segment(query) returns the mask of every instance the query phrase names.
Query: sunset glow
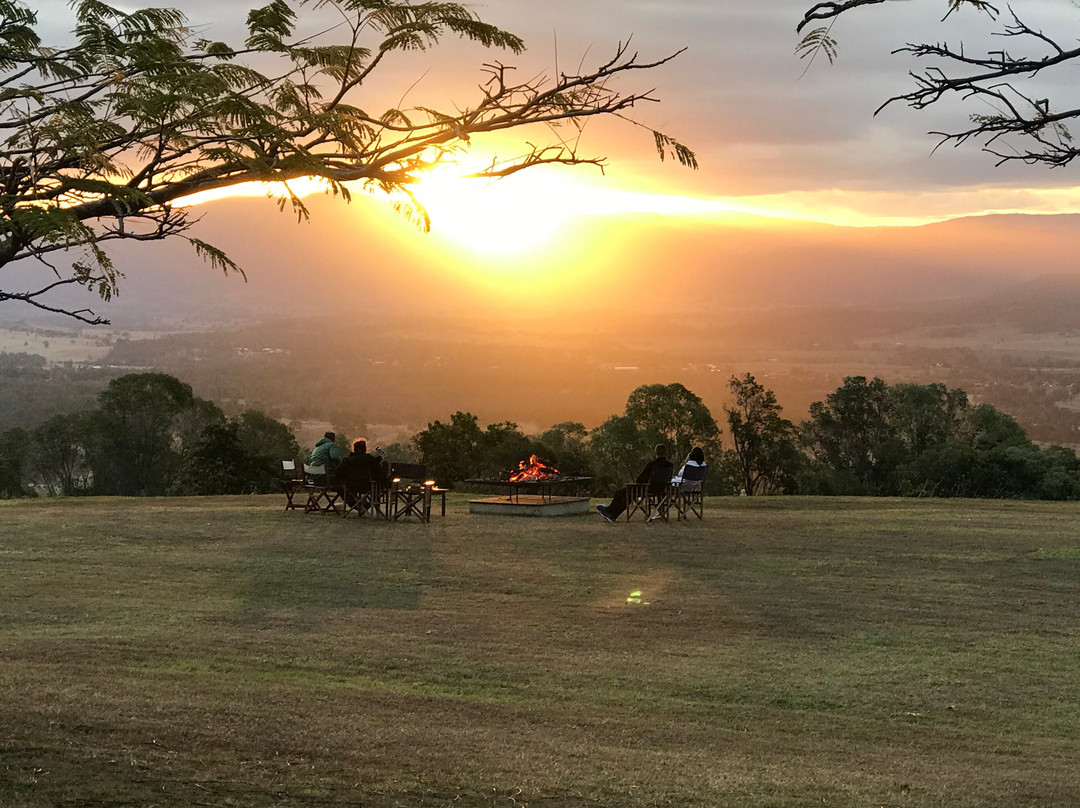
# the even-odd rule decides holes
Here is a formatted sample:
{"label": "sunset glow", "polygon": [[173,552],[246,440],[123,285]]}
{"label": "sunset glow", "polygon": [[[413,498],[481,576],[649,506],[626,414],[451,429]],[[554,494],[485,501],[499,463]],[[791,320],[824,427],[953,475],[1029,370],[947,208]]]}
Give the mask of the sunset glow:
{"label": "sunset glow", "polygon": [[[857,191],[832,189],[734,197],[709,197],[622,190],[607,178],[590,176],[582,170],[532,169],[498,181],[464,176],[477,166],[445,165],[427,174],[411,190],[430,215],[432,235],[477,258],[509,258],[556,247],[570,248],[560,242],[569,221],[592,216],[611,217],[646,214],[705,222],[717,220],[728,224],[783,220],[849,227],[914,227],[962,217],[998,214],[1080,214],[1080,186],[1061,188],[1003,188],[993,187],[914,192]],[[299,198],[328,191],[326,182],[317,178],[302,178],[288,183],[251,183],[186,196],[175,204],[189,206],[237,196],[281,198],[291,192]]]}
{"label": "sunset glow", "polygon": [[284,183],[247,182],[225,188],[203,191],[182,197],[174,202],[174,206],[183,207],[209,203],[221,199],[235,197],[266,197],[277,198],[288,196],[289,192],[301,198],[316,193],[325,193],[329,190],[326,181],[315,177],[304,177]]}
{"label": "sunset glow", "polygon": [[447,165],[428,173],[412,189],[417,199],[427,210],[431,218],[432,233],[449,238],[475,252],[490,254],[502,254],[527,251],[548,240],[572,213],[565,204],[565,186],[553,175],[519,176],[497,181],[464,177],[462,167]]}

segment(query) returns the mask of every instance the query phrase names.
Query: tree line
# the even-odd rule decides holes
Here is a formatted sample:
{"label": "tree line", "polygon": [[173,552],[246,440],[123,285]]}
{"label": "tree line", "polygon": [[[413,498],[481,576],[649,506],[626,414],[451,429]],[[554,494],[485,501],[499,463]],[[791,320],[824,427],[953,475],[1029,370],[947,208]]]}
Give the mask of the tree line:
{"label": "tree line", "polygon": [[218,405],[194,395],[190,386],[165,373],[135,373],[114,379],[99,393],[96,408],[53,416],[30,431],[17,426],[0,433],[0,497],[83,494],[137,496],[267,493],[280,490],[280,459],[298,456],[299,448],[290,428],[258,410],[250,410],[229,419]]}
{"label": "tree line", "polygon": [[[722,407],[727,436],[702,399],[679,383],[641,385],[629,395],[624,411],[590,430],[578,422],[561,422],[537,435],[526,435],[511,421],[481,425],[474,414],[458,411],[445,421],[435,420],[408,441],[387,446],[390,459],[423,462],[439,484],[468,489],[468,480],[496,478],[534,453],[565,476],[590,478],[583,488],[601,495],[630,480],[658,442],[666,444],[677,462],[694,446],[703,446],[709,465],[708,494],[785,494],[1080,499],[1080,461],[1070,448],[1035,445],[1012,417],[987,404],[972,402],[964,391],[941,384],[894,384],[855,375],[809,409],[809,417],[798,425],[785,418],[775,395],[748,373],[729,380],[730,401]],[[307,459],[289,426],[255,409],[229,419],[218,405],[195,396],[190,386],[164,373],[135,373],[114,379],[100,392],[96,408],[54,416],[30,431],[16,427],[0,433],[0,497],[94,494],[127,496],[262,493],[278,491],[282,459]],[[343,449],[352,435],[337,437]]]}
{"label": "tree line", "polygon": [[783,417],[774,396],[748,374],[729,383],[735,399],[727,414],[747,493],[792,493],[892,496],[992,497],[1071,499],[1080,498],[1080,462],[1073,451],[1063,446],[1037,446],[1013,418],[989,404],[971,402],[965,391],[938,383],[889,385],[877,378],[849,377],[822,401],[811,403],[808,419],[797,426]]}

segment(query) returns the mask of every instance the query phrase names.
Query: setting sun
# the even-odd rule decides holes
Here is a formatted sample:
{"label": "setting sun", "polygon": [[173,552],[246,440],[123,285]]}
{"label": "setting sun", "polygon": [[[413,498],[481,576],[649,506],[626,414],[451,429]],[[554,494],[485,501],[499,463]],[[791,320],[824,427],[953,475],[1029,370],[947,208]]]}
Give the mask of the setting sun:
{"label": "setting sun", "polygon": [[445,165],[426,174],[412,189],[417,199],[429,212],[433,233],[450,239],[474,252],[497,255],[527,251],[549,240],[569,218],[577,213],[572,203],[574,183],[552,171],[532,171],[497,181],[466,177],[467,169],[459,165]]}

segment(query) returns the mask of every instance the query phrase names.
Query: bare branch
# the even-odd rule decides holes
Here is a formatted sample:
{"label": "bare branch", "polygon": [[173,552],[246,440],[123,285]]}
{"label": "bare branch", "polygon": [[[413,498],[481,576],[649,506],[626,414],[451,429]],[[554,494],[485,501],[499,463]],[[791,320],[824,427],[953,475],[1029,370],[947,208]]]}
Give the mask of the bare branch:
{"label": "bare branch", "polygon": [[[1013,161],[1057,167],[1071,163],[1080,153],[1073,143],[1067,124],[1080,117],[1080,111],[1072,106],[1056,111],[1050,98],[1039,98],[1023,89],[1024,85],[1080,61],[1080,48],[1073,43],[1063,44],[1053,36],[1026,24],[1010,7],[1008,16],[991,35],[1016,43],[1020,56],[1005,48],[977,52],[961,43],[955,47],[945,43],[911,43],[895,51],[932,62],[922,73],[909,73],[915,88],[885,100],[875,113],[899,101],[920,111],[954,96],[963,102],[979,105],[968,117],[969,125],[947,132],[931,132],[940,139],[937,148],[947,143],[958,145],[975,140],[998,164]],[[833,19],[856,6],[880,4],[889,0],[850,0],[846,2],[816,4],[807,11],[799,28],[812,19]],[[996,20],[998,8],[984,0],[948,0],[947,16],[966,4]]]}

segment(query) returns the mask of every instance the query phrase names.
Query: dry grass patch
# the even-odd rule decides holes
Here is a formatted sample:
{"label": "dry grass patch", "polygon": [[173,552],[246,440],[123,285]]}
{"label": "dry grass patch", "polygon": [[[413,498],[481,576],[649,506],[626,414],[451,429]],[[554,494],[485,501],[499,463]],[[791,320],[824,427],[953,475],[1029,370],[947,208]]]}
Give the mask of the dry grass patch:
{"label": "dry grass patch", "polygon": [[810,499],[716,500],[702,523],[609,525],[594,517],[535,520],[468,515],[460,497],[431,525],[374,523],[280,512],[279,497],[149,500],[100,499],[0,503],[0,699],[7,717],[0,729],[0,804],[7,806],[116,805],[808,806],[1072,806],[1080,801],[1073,757],[1080,723],[1076,604],[1080,592],[1079,506],[1044,503]]}

